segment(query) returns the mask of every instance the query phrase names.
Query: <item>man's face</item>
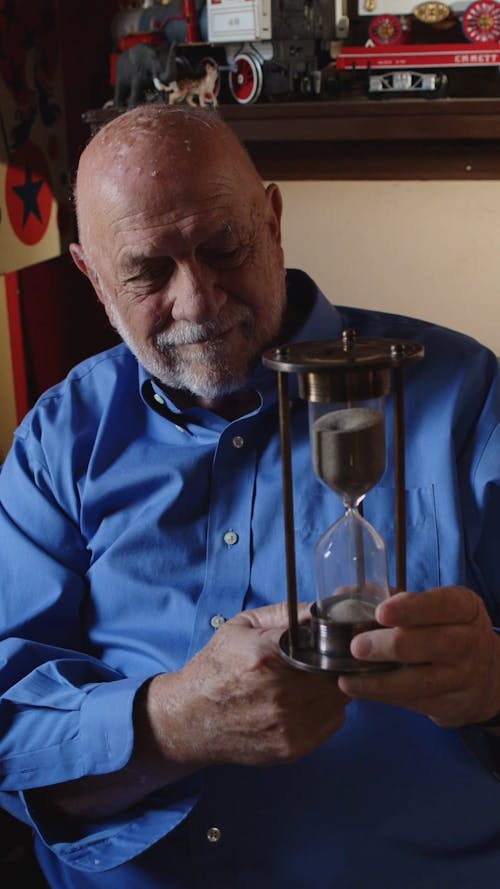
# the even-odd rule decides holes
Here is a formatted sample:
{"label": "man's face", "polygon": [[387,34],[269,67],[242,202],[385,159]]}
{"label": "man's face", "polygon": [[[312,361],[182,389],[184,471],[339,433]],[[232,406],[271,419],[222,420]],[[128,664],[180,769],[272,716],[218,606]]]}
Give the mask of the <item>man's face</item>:
{"label": "man's face", "polygon": [[274,185],[266,191],[247,175],[236,185],[234,173],[221,173],[220,163],[211,168],[210,160],[176,182],[170,178],[162,189],[163,174],[157,177],[144,171],[128,189],[112,189],[104,205],[106,211],[97,229],[99,236],[93,250],[100,294],[111,322],[145,368],[166,386],[185,390],[204,398],[212,399],[243,387],[248,373],[265,347],[277,337],[282,323],[285,300],[285,277],[280,237],[281,199]]}

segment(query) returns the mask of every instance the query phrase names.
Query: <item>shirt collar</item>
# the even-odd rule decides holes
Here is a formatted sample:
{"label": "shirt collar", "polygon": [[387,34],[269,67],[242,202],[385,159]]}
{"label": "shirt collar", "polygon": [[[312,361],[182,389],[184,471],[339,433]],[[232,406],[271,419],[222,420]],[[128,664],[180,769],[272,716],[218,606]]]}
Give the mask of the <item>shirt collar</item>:
{"label": "shirt collar", "polygon": [[[328,339],[335,339],[340,336],[342,327],[341,315],[306,273],[297,269],[287,269],[287,299],[291,302],[295,302],[302,308],[309,307],[304,320],[291,339],[290,342],[304,342],[325,339],[325,332]],[[186,429],[186,421],[189,419],[199,425],[201,412],[208,417],[210,412],[198,409],[180,410],[143,366],[139,364],[139,383],[141,396],[148,406],[173,423]],[[277,386],[276,373],[259,361],[250,378],[250,385],[260,394],[261,406],[256,412],[275,404],[277,400]],[[297,380],[294,375],[290,382],[290,396],[297,397]],[[226,426],[228,422],[219,417],[215,422],[219,425]],[[193,410],[197,413],[194,417]]]}

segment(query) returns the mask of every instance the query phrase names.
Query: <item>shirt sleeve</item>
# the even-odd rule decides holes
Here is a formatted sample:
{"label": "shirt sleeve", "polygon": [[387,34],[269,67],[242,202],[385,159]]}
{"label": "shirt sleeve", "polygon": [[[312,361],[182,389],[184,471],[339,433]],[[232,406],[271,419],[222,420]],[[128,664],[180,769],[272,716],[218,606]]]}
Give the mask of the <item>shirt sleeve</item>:
{"label": "shirt sleeve", "polygon": [[86,575],[90,558],[76,520],[76,507],[53,494],[49,472],[38,455],[30,454],[22,437],[16,442],[0,474],[0,787],[24,789],[117,769],[125,764],[132,750],[132,707],[135,693],[146,677],[138,677],[133,681],[105,664],[90,651],[81,607],[88,592]]}
{"label": "shirt sleeve", "polygon": [[130,810],[98,823],[72,825],[65,819],[57,819],[31,805],[29,790],[86,776],[115,772],[127,764],[133,749],[133,707],[136,694],[148,676],[129,677],[101,660],[90,649],[81,609],[88,592],[86,573],[90,559],[78,523],[78,497],[61,496],[61,482],[54,481],[42,458],[42,447],[28,447],[24,435],[19,435],[0,473],[0,793],[4,806],[28,822],[59,857],[76,867],[100,871],[114,867],[138,854],[173,829],[194,805],[195,798],[187,782],[150,796]]}

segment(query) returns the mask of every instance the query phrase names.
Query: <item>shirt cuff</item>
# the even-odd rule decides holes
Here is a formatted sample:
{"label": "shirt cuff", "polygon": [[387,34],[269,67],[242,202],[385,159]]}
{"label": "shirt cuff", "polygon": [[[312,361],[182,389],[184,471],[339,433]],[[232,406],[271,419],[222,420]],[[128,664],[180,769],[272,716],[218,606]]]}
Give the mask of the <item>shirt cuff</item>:
{"label": "shirt cuff", "polygon": [[125,766],[131,756],[134,742],[133,709],[136,693],[146,680],[142,679],[125,679],[101,683],[86,694],[80,713],[80,725],[79,732],[81,748],[81,759],[84,764],[84,775],[93,775],[116,771]]}
{"label": "shirt cuff", "polygon": [[152,795],[142,802],[110,818],[95,822],[75,822],[68,825],[68,819],[54,817],[32,810],[29,799],[29,791],[22,795],[29,819],[46,850],[41,852],[42,856],[53,855],[64,864],[81,871],[100,872],[116,868],[135,858],[173,831],[190,813],[197,801],[201,787],[200,776],[196,775]]}
{"label": "shirt cuff", "polygon": [[[94,822],[69,821],[30,804],[29,791],[21,795],[27,814],[38,835],[48,849],[65,863],[80,870],[100,872],[118,866],[137,856],[180,824],[195,805],[199,791],[199,776],[193,776],[151,795],[128,809],[111,817]],[[80,741],[85,775],[100,774],[117,771],[127,763],[132,753],[134,740],[133,723],[133,706],[136,693],[145,679],[125,679],[98,685],[88,693],[81,710]]]}

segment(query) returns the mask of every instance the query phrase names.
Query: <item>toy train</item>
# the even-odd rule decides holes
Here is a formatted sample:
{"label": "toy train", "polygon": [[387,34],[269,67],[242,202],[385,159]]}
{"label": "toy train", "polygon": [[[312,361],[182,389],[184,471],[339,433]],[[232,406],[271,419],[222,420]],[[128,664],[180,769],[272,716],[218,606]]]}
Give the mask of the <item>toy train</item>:
{"label": "toy train", "polygon": [[[500,68],[500,4],[493,0],[445,3],[435,0],[412,5],[411,0],[170,0],[164,3],[147,3],[121,11],[115,17],[112,27],[113,51],[111,63],[111,80],[115,87],[115,105],[124,102],[123,95],[117,101],[118,59],[138,43],[150,45],[161,56],[161,49],[175,44],[175,77],[194,75],[208,61],[217,64],[219,71],[217,93],[221,99],[245,105],[264,99],[273,100],[341,95],[359,81],[369,96],[411,95],[436,96],[446,92],[449,70],[457,69],[493,70],[495,78]],[[159,60],[155,85],[161,89],[162,73]]]}

